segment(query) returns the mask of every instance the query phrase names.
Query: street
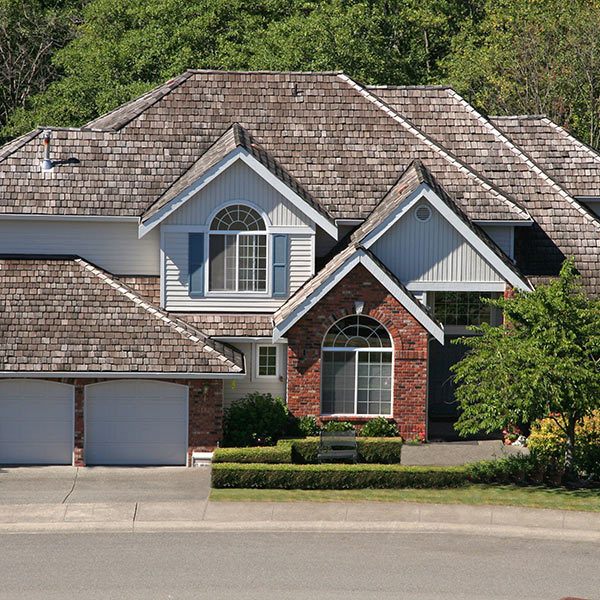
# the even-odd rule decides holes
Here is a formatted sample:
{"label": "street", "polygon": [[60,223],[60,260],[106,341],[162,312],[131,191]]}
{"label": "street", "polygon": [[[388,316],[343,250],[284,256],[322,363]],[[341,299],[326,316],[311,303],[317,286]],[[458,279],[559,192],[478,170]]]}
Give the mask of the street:
{"label": "street", "polygon": [[493,600],[516,598],[531,600],[557,600],[567,596],[596,600],[600,597],[600,544],[517,539],[508,539],[441,533],[244,533],[204,533],[66,534],[3,535],[1,539],[0,568],[2,575],[0,599],[82,599],[100,598],[104,600],[157,599],[297,599],[401,598],[421,600]]}

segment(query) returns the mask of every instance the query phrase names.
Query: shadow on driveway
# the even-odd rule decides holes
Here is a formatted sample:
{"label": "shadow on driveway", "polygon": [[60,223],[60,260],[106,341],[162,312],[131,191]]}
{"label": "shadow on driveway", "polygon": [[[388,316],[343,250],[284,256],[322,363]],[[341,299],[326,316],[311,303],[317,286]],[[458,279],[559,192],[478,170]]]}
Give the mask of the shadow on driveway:
{"label": "shadow on driveway", "polygon": [[160,467],[89,467],[79,468],[64,466],[47,466],[45,467],[3,467],[0,471],[0,504],[80,503],[145,502],[169,502],[203,500],[208,497],[210,490],[210,468]]}

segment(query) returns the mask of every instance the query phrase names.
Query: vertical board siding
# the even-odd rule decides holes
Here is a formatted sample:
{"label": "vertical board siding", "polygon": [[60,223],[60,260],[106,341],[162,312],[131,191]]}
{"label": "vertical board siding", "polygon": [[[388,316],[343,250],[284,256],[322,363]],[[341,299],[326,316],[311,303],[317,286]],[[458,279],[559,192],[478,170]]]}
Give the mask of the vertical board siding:
{"label": "vertical board siding", "polygon": [[21,254],[75,254],[116,275],[159,275],[160,252],[159,231],[154,229],[142,239],[138,239],[138,225],[134,222],[100,222],[41,220],[0,220],[0,253]]}
{"label": "vertical board siding", "polygon": [[232,402],[252,392],[270,393],[274,397],[280,397],[285,399],[286,395],[287,346],[282,344],[277,345],[278,350],[279,370],[283,376],[283,380],[267,378],[257,378],[255,375],[256,345],[251,343],[236,343],[235,346],[245,355],[246,361],[247,374],[245,378],[228,381],[224,381],[224,407],[230,406]]}
{"label": "vertical board siding", "polygon": [[[189,292],[188,255],[188,232],[166,231],[163,233],[165,265],[165,305],[168,310],[179,311],[201,310],[205,311],[256,312],[275,311],[287,298],[254,297],[242,294],[238,296],[207,296],[200,298],[191,298]],[[314,236],[306,234],[289,234],[289,250],[290,254],[289,271],[289,294],[293,293],[308,279],[312,276],[314,267],[313,252]]]}
{"label": "vertical board siding", "polygon": [[438,212],[432,208],[432,215],[429,221],[423,223],[415,220],[413,209],[392,227],[373,245],[372,250],[395,275],[405,284],[417,282],[502,282],[502,279],[488,264]]}
{"label": "vertical board siding", "polygon": [[244,163],[237,161],[171,215],[164,223],[168,225],[207,225],[210,217],[220,206],[232,201],[247,201],[261,207],[267,215],[272,225],[297,227],[306,226],[315,227],[312,221]]}

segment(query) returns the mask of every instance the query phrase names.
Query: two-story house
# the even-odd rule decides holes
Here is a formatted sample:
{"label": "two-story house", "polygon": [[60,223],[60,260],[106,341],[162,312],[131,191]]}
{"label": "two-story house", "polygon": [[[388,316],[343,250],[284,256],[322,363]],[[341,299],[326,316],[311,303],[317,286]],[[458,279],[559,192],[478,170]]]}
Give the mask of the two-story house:
{"label": "two-story house", "polygon": [[394,420],[405,438],[451,436],[455,408],[449,368],[464,350],[448,342],[474,324],[502,320],[480,298],[533,289],[537,282],[556,275],[565,257],[573,256],[590,294],[600,292],[600,156],[544,117],[485,118],[448,87],[364,87],[340,73],[259,73],[191,71],[78,129],[40,128],[0,148],[0,463],[99,464],[187,464],[192,451],[215,447],[221,436],[223,408],[252,390],[284,397],[292,413],[361,423],[380,414]]}

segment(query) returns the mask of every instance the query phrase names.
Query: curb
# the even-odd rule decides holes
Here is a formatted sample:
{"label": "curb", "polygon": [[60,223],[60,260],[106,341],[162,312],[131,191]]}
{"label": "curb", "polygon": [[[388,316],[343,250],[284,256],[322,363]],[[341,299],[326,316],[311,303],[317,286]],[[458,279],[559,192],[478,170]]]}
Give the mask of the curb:
{"label": "curb", "polygon": [[145,521],[135,522],[124,521],[122,522],[62,522],[40,523],[0,523],[0,534],[44,534],[121,533],[135,534],[152,533],[183,533],[187,532],[226,533],[260,532],[285,533],[397,533],[401,532],[426,533],[449,533],[498,537],[503,538],[538,539],[570,542],[584,542],[600,544],[600,532],[581,530],[560,530],[535,527],[527,527],[442,523],[431,523],[398,521],[382,522],[324,521],[250,521],[226,522],[190,521]]}

